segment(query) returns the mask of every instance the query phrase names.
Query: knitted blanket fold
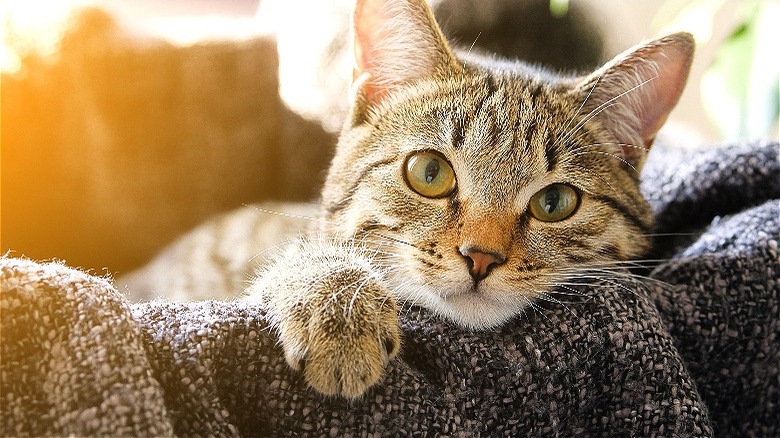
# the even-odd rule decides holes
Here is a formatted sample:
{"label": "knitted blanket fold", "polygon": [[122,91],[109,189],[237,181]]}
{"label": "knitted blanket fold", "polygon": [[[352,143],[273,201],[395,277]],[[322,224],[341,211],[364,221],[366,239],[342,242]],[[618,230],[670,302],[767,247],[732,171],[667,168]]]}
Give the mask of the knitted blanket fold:
{"label": "knitted blanket fold", "polygon": [[642,186],[659,218],[654,268],[607,275],[594,271],[592,281],[553,294],[557,301],[544,301],[500,329],[469,333],[418,308],[405,309],[401,317],[404,343],[400,356],[390,363],[382,382],[357,401],[323,397],[307,387],[301,376],[288,367],[261,310],[244,301],[175,303],[160,301],[130,305],[108,280],[55,263],[44,263],[6,257],[0,259],[0,309],[2,317],[0,363],[0,436],[124,435],[313,436],[654,436],[780,436],[780,161],[778,143],[756,143],[687,154],[675,160],[650,159]]}

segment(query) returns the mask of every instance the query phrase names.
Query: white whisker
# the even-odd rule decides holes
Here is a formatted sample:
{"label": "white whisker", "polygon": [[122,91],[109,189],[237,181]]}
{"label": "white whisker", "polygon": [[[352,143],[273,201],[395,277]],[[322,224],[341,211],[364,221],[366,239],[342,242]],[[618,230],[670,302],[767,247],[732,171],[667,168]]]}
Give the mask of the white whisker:
{"label": "white whisker", "polygon": [[[560,146],[561,142],[568,140],[569,136],[569,132],[567,130],[571,124],[579,115],[594,91],[601,80],[603,73],[596,80],[583,101],[574,115],[567,122],[561,130],[564,134],[554,143],[554,146]],[[574,131],[577,128],[572,128]]]}
{"label": "white whisker", "polygon": [[587,152],[582,152],[575,154],[571,154],[572,158],[573,157],[583,156],[592,154],[603,155],[616,159],[622,162],[631,168],[635,172],[639,173],[635,166],[626,160],[624,158],[612,153],[601,151],[589,151]]}
{"label": "white whisker", "polygon": [[657,76],[641,82],[633,87],[605,101],[592,110],[579,122],[574,126],[570,132],[570,135],[565,135],[561,141],[564,142],[567,140],[586,123],[614,104],[618,99],[638,89],[656,78]]}

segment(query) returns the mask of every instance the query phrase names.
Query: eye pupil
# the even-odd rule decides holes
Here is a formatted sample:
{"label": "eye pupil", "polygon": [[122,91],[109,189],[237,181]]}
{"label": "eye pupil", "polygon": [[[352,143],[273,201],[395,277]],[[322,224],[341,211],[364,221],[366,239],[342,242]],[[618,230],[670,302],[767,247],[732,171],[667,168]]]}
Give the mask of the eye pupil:
{"label": "eye pupil", "polygon": [[432,159],[427,165],[425,169],[425,179],[428,184],[432,183],[439,174],[440,166],[438,159]]}
{"label": "eye pupil", "polygon": [[456,185],[456,180],[454,172],[448,161],[438,153],[433,151],[419,151],[412,154],[406,159],[404,171],[404,177],[405,181],[410,188],[418,194],[428,198],[442,198],[452,193]]}
{"label": "eye pupil", "polygon": [[553,189],[549,189],[545,194],[545,203],[544,208],[547,213],[553,213],[558,208],[560,201],[560,191]]}
{"label": "eye pupil", "polygon": [[537,192],[531,199],[529,204],[530,212],[535,218],[545,222],[556,222],[567,218],[573,214],[577,208],[579,203],[579,195],[575,189],[565,184],[556,183],[548,186]]}

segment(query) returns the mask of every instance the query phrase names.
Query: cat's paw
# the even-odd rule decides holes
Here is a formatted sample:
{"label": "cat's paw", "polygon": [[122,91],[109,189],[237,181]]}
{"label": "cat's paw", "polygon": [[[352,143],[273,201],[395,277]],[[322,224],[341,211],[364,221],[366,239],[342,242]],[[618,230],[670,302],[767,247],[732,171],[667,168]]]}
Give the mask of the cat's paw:
{"label": "cat's paw", "polygon": [[388,361],[396,355],[400,347],[400,339],[397,304],[378,279],[359,269],[345,269],[334,272],[312,284],[304,299],[292,304],[290,311],[279,323],[280,340],[284,350],[286,360],[291,367],[302,372],[308,384],[323,394],[344,396],[352,398],[361,396],[366,390],[380,380]]}
{"label": "cat's paw", "polygon": [[301,240],[291,247],[254,280],[248,298],[262,303],[278,335],[288,364],[294,369],[301,371],[309,385],[324,394],[358,397],[380,380],[388,361],[396,355],[400,347],[400,338],[397,304],[362,248],[325,240]]}

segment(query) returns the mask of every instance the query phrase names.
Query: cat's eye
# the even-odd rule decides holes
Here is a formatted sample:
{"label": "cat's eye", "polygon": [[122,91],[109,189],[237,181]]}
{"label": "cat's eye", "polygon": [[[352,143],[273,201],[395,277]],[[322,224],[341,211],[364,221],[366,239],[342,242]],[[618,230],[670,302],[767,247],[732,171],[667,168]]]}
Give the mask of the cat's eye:
{"label": "cat's eye", "polygon": [[564,220],[573,214],[577,207],[579,202],[579,193],[573,188],[564,184],[551,184],[538,192],[532,196],[529,206],[531,214],[537,219],[548,222],[552,222]]}
{"label": "cat's eye", "polygon": [[444,197],[452,193],[456,185],[456,181],[454,172],[450,164],[440,154],[430,151],[421,151],[413,154],[408,157],[405,164],[405,179],[410,188],[421,195],[430,198],[439,198]]}

